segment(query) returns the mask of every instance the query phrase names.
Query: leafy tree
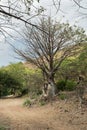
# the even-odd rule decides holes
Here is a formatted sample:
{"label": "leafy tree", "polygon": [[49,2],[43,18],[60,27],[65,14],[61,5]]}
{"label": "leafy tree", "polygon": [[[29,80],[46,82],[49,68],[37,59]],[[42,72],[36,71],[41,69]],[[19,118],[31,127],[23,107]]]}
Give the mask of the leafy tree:
{"label": "leafy tree", "polygon": [[86,79],[87,77],[87,44],[86,42],[83,46],[83,49],[78,58],[78,63],[77,64],[79,73],[85,76]]}
{"label": "leafy tree", "polygon": [[1,95],[16,94],[20,94],[18,95],[22,94],[25,89],[26,89],[24,77],[25,69],[22,63],[18,63],[16,64],[12,64],[4,68],[1,68],[0,71],[0,87],[1,93],[4,93],[2,94]]}
{"label": "leafy tree", "polygon": [[41,94],[42,90],[41,92],[41,87],[43,83],[43,80],[40,70],[36,69],[30,69],[26,67],[25,66],[23,63],[18,63],[14,64],[10,64],[9,66],[0,68],[0,96],[4,96],[8,95],[13,94],[17,96],[21,96],[29,93],[30,94]]}
{"label": "leafy tree", "polygon": [[20,95],[21,93],[22,95],[23,91],[24,91],[28,88],[25,86],[25,68],[23,64],[22,63],[18,63],[16,64],[10,64],[7,69],[8,69],[8,73],[9,73],[11,77],[13,77],[16,81],[17,83],[18,81],[19,85],[14,86],[14,90],[16,90],[17,87]]}
{"label": "leafy tree", "polygon": [[[26,43],[23,45],[25,45],[23,50],[17,49],[14,47],[16,53],[18,54],[27,61],[32,63],[39,67],[42,71],[44,78],[47,82],[50,82],[52,89],[52,95],[56,94],[55,93],[55,88],[54,90],[55,84],[55,80],[54,80],[56,72],[59,68],[61,64],[68,56],[72,55],[77,52],[78,50],[76,52],[74,51],[76,48],[78,43],[79,43],[85,39],[85,34],[84,30],[76,27],[77,26],[72,27],[68,24],[60,24],[62,23],[51,21],[53,20],[49,17],[48,19],[43,18],[38,25],[43,31],[38,30],[35,28],[31,28],[29,27],[25,33],[25,39]],[[45,33],[44,31],[45,29]]]}
{"label": "leafy tree", "polygon": [[[86,81],[87,75],[87,43],[84,43],[79,46],[78,44],[78,49],[80,50],[78,54],[77,54],[72,57],[72,56],[64,60],[61,65],[59,71],[57,71],[56,76],[56,83],[58,80],[62,80],[60,79],[67,81],[67,80],[71,80],[78,81],[78,76],[82,75],[85,79]],[[59,76],[60,74],[60,78],[58,78]]]}
{"label": "leafy tree", "polygon": [[35,69],[37,70],[32,69],[34,70],[30,69],[32,70],[28,69],[26,69],[25,76],[26,85],[28,89],[29,94],[37,94],[38,95],[42,93],[43,79],[41,72],[42,71]]}
{"label": "leafy tree", "polygon": [[2,72],[4,71],[0,71],[0,88],[1,94],[0,92],[1,96],[11,94],[15,94],[17,90],[18,90],[20,85],[22,84],[19,82],[6,71]]}

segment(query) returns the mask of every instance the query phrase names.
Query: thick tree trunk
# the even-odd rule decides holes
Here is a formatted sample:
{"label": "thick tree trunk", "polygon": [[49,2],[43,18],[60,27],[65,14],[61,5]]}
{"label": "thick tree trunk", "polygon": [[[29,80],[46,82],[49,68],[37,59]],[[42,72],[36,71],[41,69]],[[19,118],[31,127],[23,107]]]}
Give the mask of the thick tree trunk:
{"label": "thick tree trunk", "polygon": [[55,96],[55,84],[53,79],[50,79],[48,85],[48,96],[53,97]]}
{"label": "thick tree trunk", "polygon": [[43,73],[44,78],[44,82],[43,95],[44,98],[50,100],[55,96],[55,88],[54,75],[52,73],[51,75]]}
{"label": "thick tree trunk", "polygon": [[44,84],[43,95],[44,96],[42,96],[44,100],[52,101],[50,100],[54,99],[55,95],[55,86],[54,82],[50,80],[49,82]]}

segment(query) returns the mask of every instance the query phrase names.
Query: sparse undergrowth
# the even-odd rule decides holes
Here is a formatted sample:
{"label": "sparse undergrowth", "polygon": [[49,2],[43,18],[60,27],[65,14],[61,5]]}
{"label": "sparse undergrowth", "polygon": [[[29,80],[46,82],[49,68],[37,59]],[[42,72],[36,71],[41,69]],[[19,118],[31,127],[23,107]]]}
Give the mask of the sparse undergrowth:
{"label": "sparse undergrowth", "polygon": [[[42,129],[40,130],[45,130],[48,128],[51,130],[57,130],[59,127],[59,130],[62,128],[64,130],[87,130],[83,128],[87,128],[87,105],[83,105],[82,109],[78,109],[78,104],[80,103],[76,101],[76,97],[74,100],[72,93],[73,94],[72,92],[66,93],[68,92],[63,93],[68,95],[68,94],[72,95],[72,97],[67,99],[67,102],[64,101],[66,100],[59,100],[58,98],[59,96],[56,97],[57,100],[53,102],[52,106],[49,102],[47,105],[44,105],[44,102],[41,101],[41,106],[43,107],[40,107],[40,104],[36,104],[38,105],[37,107],[33,107],[29,109],[26,109],[21,106],[24,100],[23,98],[13,99],[3,100],[2,98],[0,101],[0,107],[3,107],[3,109],[0,109],[0,117],[1,121],[4,121],[1,124],[8,122],[8,118],[10,115],[10,121],[8,126],[11,125],[12,129],[11,130],[17,129],[16,128],[17,125],[18,130],[26,130],[24,129],[27,125],[27,129],[31,130],[37,130]],[[4,129],[8,127],[5,127],[3,125],[0,130],[6,130]],[[28,98],[24,101],[29,102],[28,100],[27,100]],[[63,95],[62,92],[61,95]],[[18,111],[20,110],[21,112]],[[8,104],[9,102],[9,106]],[[4,112],[4,116],[3,114]],[[53,123],[54,121],[54,125]]]}
{"label": "sparse undergrowth", "polygon": [[60,99],[63,100],[67,99],[67,95],[63,93],[62,92],[59,96]]}
{"label": "sparse undergrowth", "polygon": [[1,125],[0,126],[0,130],[6,130],[6,127]]}
{"label": "sparse undergrowth", "polygon": [[31,103],[30,99],[26,99],[23,104],[23,106],[29,107],[30,105],[31,107]]}

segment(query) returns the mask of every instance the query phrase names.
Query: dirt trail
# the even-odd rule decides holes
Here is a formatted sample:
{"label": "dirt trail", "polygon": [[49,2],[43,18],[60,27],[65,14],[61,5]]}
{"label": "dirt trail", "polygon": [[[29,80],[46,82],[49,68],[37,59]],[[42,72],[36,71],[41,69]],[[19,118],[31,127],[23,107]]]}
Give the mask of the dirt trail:
{"label": "dirt trail", "polygon": [[[76,108],[72,102],[66,103],[64,102],[66,101],[58,102],[58,101],[53,104],[54,105],[49,104],[44,106],[41,106],[37,107],[33,106],[30,108],[26,108],[22,105],[24,101],[24,99],[0,99],[0,125],[8,126],[10,125],[11,130],[87,130],[87,112],[86,110],[82,112],[83,111],[78,112],[78,110],[73,116],[72,114]],[[72,111],[72,104],[74,108]]]}

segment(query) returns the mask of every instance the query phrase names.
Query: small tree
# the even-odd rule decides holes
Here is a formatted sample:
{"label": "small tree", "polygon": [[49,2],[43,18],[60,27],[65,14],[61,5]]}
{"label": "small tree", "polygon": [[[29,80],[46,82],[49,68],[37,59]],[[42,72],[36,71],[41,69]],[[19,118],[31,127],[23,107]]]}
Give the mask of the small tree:
{"label": "small tree", "polygon": [[59,68],[64,59],[72,54],[76,53],[75,52],[74,49],[76,49],[76,45],[82,41],[80,40],[84,40],[85,34],[84,30],[76,27],[77,26],[72,27],[68,24],[60,24],[62,23],[52,21],[50,17],[47,19],[43,18],[38,25],[43,31],[41,31],[33,27],[34,28],[27,27],[27,31],[25,33],[25,42],[26,40],[25,46],[23,50],[15,48],[16,53],[20,55],[22,58],[27,59],[25,60],[34,64],[43,71],[44,81],[50,82],[52,89],[52,94],[54,97],[55,92],[55,88],[54,90],[55,84],[55,80],[54,80],[56,72]]}
{"label": "small tree", "polygon": [[84,43],[83,45],[83,49],[78,58],[77,64],[76,65],[78,69],[79,74],[84,76],[84,80],[86,80],[86,82],[87,82],[86,78],[87,80],[87,43]]}

